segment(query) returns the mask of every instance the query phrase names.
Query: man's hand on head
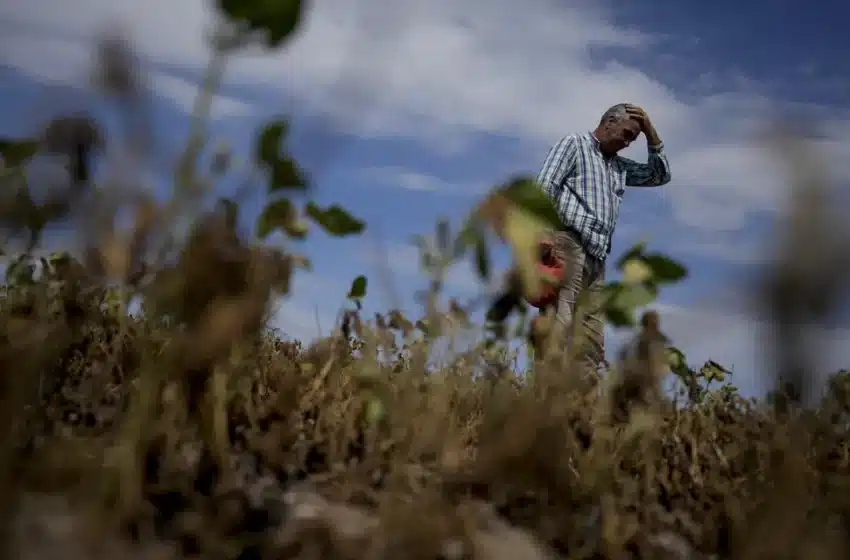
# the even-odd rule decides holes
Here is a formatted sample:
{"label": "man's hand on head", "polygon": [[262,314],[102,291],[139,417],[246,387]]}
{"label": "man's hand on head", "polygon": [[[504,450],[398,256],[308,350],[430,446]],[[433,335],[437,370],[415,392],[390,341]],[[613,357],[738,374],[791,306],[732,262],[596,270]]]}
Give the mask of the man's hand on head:
{"label": "man's hand on head", "polygon": [[626,110],[631,118],[635,120],[639,123],[641,130],[647,138],[648,143],[651,145],[656,145],[662,143],[646,111],[640,107],[632,104],[626,104]]}
{"label": "man's hand on head", "polygon": [[651,127],[651,122],[649,117],[645,110],[638,106],[631,104],[625,104],[626,110],[630,117],[636,121],[641,125],[641,131],[645,132],[648,127]]}

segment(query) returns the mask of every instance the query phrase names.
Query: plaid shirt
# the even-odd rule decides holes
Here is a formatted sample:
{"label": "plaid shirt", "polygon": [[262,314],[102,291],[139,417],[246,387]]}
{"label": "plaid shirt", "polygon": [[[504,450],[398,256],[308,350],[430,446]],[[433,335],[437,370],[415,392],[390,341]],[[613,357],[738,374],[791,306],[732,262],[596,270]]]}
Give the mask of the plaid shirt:
{"label": "plaid shirt", "polygon": [[536,180],[545,190],[560,215],[563,227],[574,230],[580,238],[588,254],[601,261],[605,260],[611,249],[611,240],[615,227],[620,205],[626,186],[641,187],[661,186],[669,182],[671,178],[669,163],[663,149],[663,144],[649,147],[648,162],[644,164],[619,156],[607,157],[603,155],[593,132],[565,136],[551,148]]}

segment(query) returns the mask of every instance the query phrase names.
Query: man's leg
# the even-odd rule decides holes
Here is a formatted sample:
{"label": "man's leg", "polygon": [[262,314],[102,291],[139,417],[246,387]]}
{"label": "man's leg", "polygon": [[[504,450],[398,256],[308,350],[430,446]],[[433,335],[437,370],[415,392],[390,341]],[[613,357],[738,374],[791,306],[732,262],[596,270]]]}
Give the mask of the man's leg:
{"label": "man's leg", "polygon": [[[569,232],[558,232],[555,236],[555,249],[565,264],[564,277],[558,300],[556,317],[557,327],[560,331],[559,338],[571,345],[574,334],[578,335],[581,346],[577,357],[583,358],[594,371],[604,362],[604,325],[602,303],[602,292],[604,285],[604,263],[589,256],[575,235]],[[578,310],[582,324],[577,332],[573,330],[579,302],[583,307]]]}
{"label": "man's leg", "polygon": [[585,281],[587,293],[587,311],[584,317],[584,326],[587,348],[587,357],[594,369],[605,363],[603,296],[603,290],[605,282],[605,276],[604,263],[590,258],[586,265]]}
{"label": "man's leg", "polygon": [[553,236],[553,249],[556,255],[564,264],[564,271],[558,295],[554,327],[559,331],[557,337],[563,340],[571,341],[572,336],[572,330],[578,298],[585,284],[584,279],[584,271],[587,258],[585,250],[574,233],[558,231]]}

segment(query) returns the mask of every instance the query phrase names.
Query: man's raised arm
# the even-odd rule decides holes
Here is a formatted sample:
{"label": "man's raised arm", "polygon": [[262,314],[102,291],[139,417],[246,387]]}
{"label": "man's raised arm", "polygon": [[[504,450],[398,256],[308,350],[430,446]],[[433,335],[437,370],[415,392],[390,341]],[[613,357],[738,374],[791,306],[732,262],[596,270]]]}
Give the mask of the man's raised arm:
{"label": "man's raised arm", "polygon": [[630,116],[638,122],[647,142],[648,150],[648,161],[644,164],[625,158],[619,157],[621,163],[626,171],[626,185],[632,187],[653,187],[662,186],[670,182],[671,178],[670,164],[664,151],[664,146],[647,113],[641,108],[627,103],[626,109]]}
{"label": "man's raised arm", "polygon": [[626,171],[626,185],[630,187],[655,187],[662,186],[670,182],[671,176],[669,162],[664,151],[663,143],[648,146],[648,150],[649,154],[647,163],[640,163],[623,157],[617,156]]}

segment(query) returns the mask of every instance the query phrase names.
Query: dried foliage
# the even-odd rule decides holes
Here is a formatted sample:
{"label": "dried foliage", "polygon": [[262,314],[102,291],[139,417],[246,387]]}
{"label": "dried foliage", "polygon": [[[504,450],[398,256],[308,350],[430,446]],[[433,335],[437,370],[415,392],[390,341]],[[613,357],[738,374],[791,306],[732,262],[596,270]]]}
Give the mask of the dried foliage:
{"label": "dried foliage", "polygon": [[[0,310],[0,522],[4,552],[20,558],[400,559],[689,558],[847,558],[850,551],[850,374],[836,373],[816,406],[802,407],[801,396],[809,372],[793,328],[801,319],[820,320],[834,307],[846,277],[847,246],[836,249],[835,271],[802,264],[795,243],[833,234],[824,217],[824,188],[803,190],[794,228],[789,228],[788,254],[767,277],[766,308],[776,314],[781,390],[766,401],[744,400],[727,380],[730,373],[714,361],[692,370],[652,313],[645,314],[633,342],[607,376],[582,372],[570,355],[539,355],[529,371],[516,372],[506,345],[506,319],[542,288],[535,256],[554,214],[530,179],[517,178],[493,190],[455,235],[441,221],[431,243],[421,238],[423,268],[431,280],[421,319],[410,320],[396,310],[368,321],[361,313],[369,282],[361,275],[353,280],[339,330],[308,347],[278,337],[265,328],[273,300],[288,293],[292,274],[310,261],[284,244],[274,249],[256,240],[280,229],[287,240],[307,237],[310,221],[336,236],[358,235],[367,225],[340,207],[295,202],[310,193],[309,179],[286,150],[286,119],[276,119],[257,134],[256,165],[265,178],[269,202],[258,221],[256,236],[239,233],[237,199],[213,200],[211,182],[229,171],[227,155],[218,153],[208,174],[203,168],[205,112],[227,54],[256,40],[277,49],[297,26],[302,2],[217,2],[229,21],[217,36],[208,80],[198,99],[195,129],[175,175],[171,200],[160,203],[122,174],[121,197],[93,178],[90,164],[106,141],[98,125],[85,115],[62,116],[34,140],[3,139],[0,220],[10,243],[23,240],[24,253],[8,256]],[[514,284],[490,307],[490,335],[437,368],[429,360],[434,343],[468,329],[476,302],[441,304],[442,284],[450,264],[470,254],[483,278],[489,278],[488,228],[511,246],[517,266]],[[636,311],[653,302],[662,286],[682,280],[688,272],[676,262],[637,245],[618,263],[623,278],[607,286],[606,317],[615,326],[634,327]],[[111,38],[100,48],[99,87],[122,100],[133,138],[147,138],[143,81],[128,50]],[[40,150],[67,158],[68,182],[39,203],[32,196],[24,168]],[[76,217],[84,243],[81,254],[38,252],[45,225]],[[680,378],[685,393],[671,400],[660,391],[660,379],[668,373]],[[538,320],[532,340],[546,339],[545,320]],[[146,142],[128,142],[144,158]],[[128,224],[114,217],[128,210]]]}

